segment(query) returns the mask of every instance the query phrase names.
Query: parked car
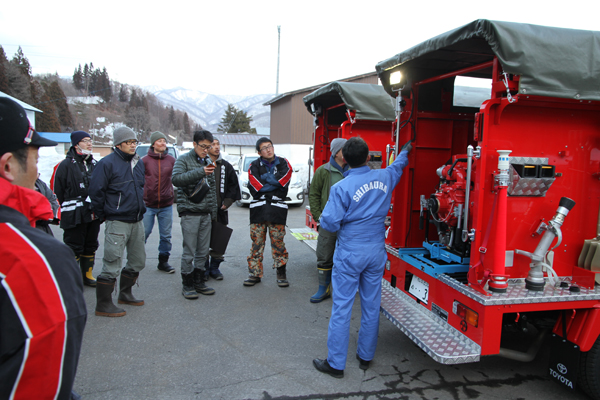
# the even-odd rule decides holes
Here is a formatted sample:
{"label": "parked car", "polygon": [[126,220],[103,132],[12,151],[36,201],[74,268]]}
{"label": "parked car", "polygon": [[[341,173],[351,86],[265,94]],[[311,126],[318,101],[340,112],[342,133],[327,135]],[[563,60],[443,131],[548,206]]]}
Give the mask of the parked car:
{"label": "parked car", "polygon": [[[258,155],[241,155],[238,165],[239,169],[237,172],[241,190],[242,199],[236,202],[237,206],[249,205],[252,200],[248,186],[248,170],[251,162],[257,159]],[[299,176],[293,170],[291,181],[285,203],[289,205],[301,206],[304,202],[305,196],[303,183]]]}
{"label": "parked car", "polygon": [[[138,145],[136,150],[137,154],[141,157],[145,156],[148,152],[151,145],[147,143],[143,143]],[[177,159],[180,155],[178,149],[172,144],[167,144],[168,154],[172,155],[173,157]]]}

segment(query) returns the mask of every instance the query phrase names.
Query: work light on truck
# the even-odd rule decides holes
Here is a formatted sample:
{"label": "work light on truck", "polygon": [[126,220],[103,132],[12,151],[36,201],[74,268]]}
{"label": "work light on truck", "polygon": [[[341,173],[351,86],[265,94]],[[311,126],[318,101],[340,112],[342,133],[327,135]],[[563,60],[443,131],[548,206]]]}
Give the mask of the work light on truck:
{"label": "work light on truck", "polygon": [[391,86],[400,84],[402,77],[402,75],[400,71],[397,71],[390,74],[390,84]]}

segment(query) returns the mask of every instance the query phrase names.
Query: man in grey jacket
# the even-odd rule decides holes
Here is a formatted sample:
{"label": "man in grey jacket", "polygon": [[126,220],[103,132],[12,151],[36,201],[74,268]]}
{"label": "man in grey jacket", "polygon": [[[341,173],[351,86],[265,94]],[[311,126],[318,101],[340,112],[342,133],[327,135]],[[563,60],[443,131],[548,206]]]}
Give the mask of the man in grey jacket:
{"label": "man in grey jacket", "polygon": [[[213,136],[209,131],[202,130],[194,132],[193,143],[193,150],[178,158],[173,167],[172,182],[178,189],[178,195],[177,210],[181,219],[181,224],[183,240],[183,252],[181,260],[181,270],[183,287],[182,294],[187,299],[198,299],[198,294],[211,295],[215,293],[214,289],[207,287],[204,282],[206,281],[204,266],[209,254],[212,221],[216,220],[217,214],[216,197],[214,171],[215,165],[207,155],[213,141]],[[206,194],[197,197],[193,196],[197,187],[201,182],[207,186]]]}

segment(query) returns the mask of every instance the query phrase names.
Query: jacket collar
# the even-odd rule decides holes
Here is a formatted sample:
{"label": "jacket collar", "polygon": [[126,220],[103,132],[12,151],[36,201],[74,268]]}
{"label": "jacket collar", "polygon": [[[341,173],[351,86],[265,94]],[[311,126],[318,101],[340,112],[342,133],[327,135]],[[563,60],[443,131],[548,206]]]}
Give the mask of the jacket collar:
{"label": "jacket collar", "polygon": [[350,175],[359,175],[367,173],[371,170],[370,169],[367,165],[355,168],[351,168],[345,172],[343,173],[344,177],[346,177]]}
{"label": "jacket collar", "polygon": [[7,206],[16,210],[25,216],[29,221],[32,227],[35,227],[35,222],[39,220],[51,220],[54,216],[49,201],[45,196],[33,190],[14,185],[0,177],[0,204]]}

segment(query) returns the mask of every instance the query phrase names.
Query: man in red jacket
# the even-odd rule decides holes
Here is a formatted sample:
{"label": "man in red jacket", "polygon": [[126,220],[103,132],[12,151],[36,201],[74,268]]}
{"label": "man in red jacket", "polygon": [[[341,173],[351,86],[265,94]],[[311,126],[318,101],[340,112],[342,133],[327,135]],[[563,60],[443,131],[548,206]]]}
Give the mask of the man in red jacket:
{"label": "man in red jacket", "polygon": [[0,247],[0,332],[0,399],[71,399],[87,314],[80,271],[71,249],[46,233],[34,228],[36,220],[48,220],[53,216],[48,200],[41,194],[33,190],[38,172],[37,168],[38,150],[39,146],[53,146],[57,144],[41,137],[31,127],[25,111],[18,103],[0,96],[0,236],[2,240]]}
{"label": "man in red jacket", "polygon": [[174,192],[172,182],[172,174],[175,158],[168,154],[166,135],[157,131],[151,134],[151,146],[146,156],[142,158],[145,168],[145,176],[144,199],[147,208],[143,218],[145,232],[145,239],[147,240],[152,231],[156,217],[158,222],[160,239],[159,244],[159,262],[157,268],[166,273],[172,274],[176,271],[168,262],[172,246],[171,241],[171,236],[173,216],[172,206],[174,202]]}

